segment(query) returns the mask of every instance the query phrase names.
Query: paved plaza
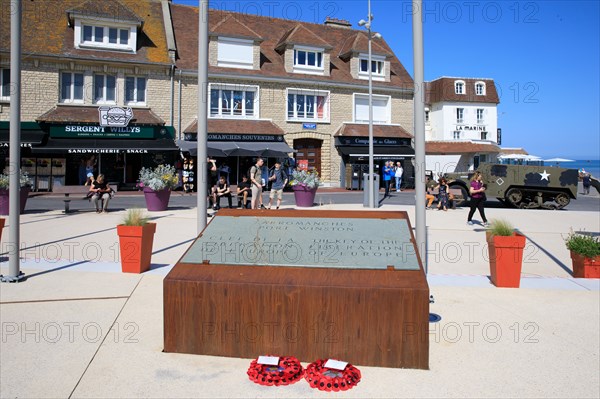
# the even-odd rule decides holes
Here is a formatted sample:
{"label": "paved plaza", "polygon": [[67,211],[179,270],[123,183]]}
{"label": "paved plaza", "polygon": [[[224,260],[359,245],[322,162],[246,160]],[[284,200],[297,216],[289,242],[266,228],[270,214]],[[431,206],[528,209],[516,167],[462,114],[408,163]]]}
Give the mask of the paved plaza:
{"label": "paved plaza", "polygon": [[[58,210],[29,212],[21,216],[22,269],[29,278],[21,284],[0,284],[0,318],[2,333],[0,356],[0,398],[199,397],[271,397],[275,398],[338,397],[549,397],[598,398],[600,394],[600,280],[573,279],[571,275],[571,261],[563,240],[570,230],[600,232],[600,212],[524,210],[497,208],[488,209],[488,219],[508,218],[527,237],[520,289],[495,288],[490,282],[484,228],[480,225],[466,226],[467,209],[427,212],[428,240],[428,280],[435,302],[429,308],[442,319],[430,325],[430,370],[420,370],[361,367],[362,381],[352,390],[342,393],[326,393],[311,389],[304,380],[287,387],[263,387],[250,382],[245,374],[251,359],[242,359],[163,353],[163,278],[196,238],[195,208],[178,207],[150,214],[157,225],[151,271],[138,275],[120,273],[116,226],[125,212],[121,210],[99,215],[86,210],[67,215]],[[332,203],[313,208],[324,211],[364,209],[360,204]],[[414,227],[414,207],[409,205],[384,205],[382,211],[407,211]],[[9,232],[4,228],[0,253],[5,253]],[[7,273],[8,261],[3,254],[0,272]],[[286,201],[282,208],[293,208],[292,201]]]}

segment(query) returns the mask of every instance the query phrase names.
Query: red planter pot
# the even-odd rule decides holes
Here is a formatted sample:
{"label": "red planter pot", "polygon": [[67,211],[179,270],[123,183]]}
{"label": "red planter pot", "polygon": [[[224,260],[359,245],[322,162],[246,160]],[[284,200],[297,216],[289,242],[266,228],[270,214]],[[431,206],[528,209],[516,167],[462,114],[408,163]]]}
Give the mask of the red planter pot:
{"label": "red planter pot", "polygon": [[[9,215],[9,190],[5,189],[0,189],[0,215]],[[20,198],[20,214],[24,213],[24,211],[30,190],[29,186],[24,186],[26,187],[21,187]]]}
{"label": "red planter pot", "polygon": [[122,271],[126,273],[141,273],[146,271],[150,268],[154,234],[156,230],[156,223],[148,223],[143,226],[130,226],[118,225],[117,229],[120,245],[120,254],[122,267]]}
{"label": "red planter pot", "polygon": [[600,278],[600,255],[593,258],[588,258],[581,255],[577,253],[571,252],[571,256],[573,267],[573,277],[580,278]]}
{"label": "red planter pot", "polygon": [[312,207],[314,203],[315,198],[318,187],[310,188],[304,185],[295,185],[291,187],[294,192],[296,205],[296,206],[301,207]]}
{"label": "red planter pot", "polygon": [[525,246],[525,236],[516,232],[511,236],[493,236],[489,233],[486,233],[489,251],[490,271],[491,280],[494,285],[498,287],[519,288],[522,265],[523,254],[523,250]]}
{"label": "red planter pot", "polygon": [[167,210],[171,192],[171,190],[167,189],[156,191],[144,186],[143,190],[145,198],[148,211],[162,211]]}

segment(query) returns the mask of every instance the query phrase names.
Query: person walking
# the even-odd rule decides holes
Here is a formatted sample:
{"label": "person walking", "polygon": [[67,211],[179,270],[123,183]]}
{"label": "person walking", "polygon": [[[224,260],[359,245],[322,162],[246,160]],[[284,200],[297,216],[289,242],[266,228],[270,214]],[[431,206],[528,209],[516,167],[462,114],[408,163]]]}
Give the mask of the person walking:
{"label": "person walking", "polygon": [[263,208],[265,207],[262,203],[262,187],[263,189],[262,180],[262,168],[264,161],[262,158],[258,157],[255,165],[251,167],[249,175],[250,180],[252,185],[251,209],[259,209],[259,206]]}
{"label": "person walking", "polygon": [[395,168],[394,169],[394,173],[396,188],[396,192],[400,192],[401,190],[401,186],[403,174],[403,169],[402,165],[400,161],[398,161]]}
{"label": "person walking", "polygon": [[395,174],[391,165],[391,161],[386,161],[384,166],[383,169],[383,178],[385,187],[385,191],[384,198],[389,197],[390,186],[392,177]]}
{"label": "person walking", "polygon": [[277,196],[277,201],[276,210],[280,207],[283,195],[283,190],[288,180],[287,176],[285,172],[281,167],[281,163],[278,161],[276,161],[272,174],[269,178],[269,181],[273,181],[272,182],[269,202],[266,208],[271,209],[273,199]]}
{"label": "person walking", "polygon": [[584,192],[582,193],[585,195],[589,195],[590,191],[591,181],[591,177],[589,173],[585,173],[582,179],[583,187]]}
{"label": "person walking", "polygon": [[483,226],[489,226],[484,210],[484,204],[486,200],[485,190],[486,190],[485,186],[482,180],[482,174],[479,172],[475,172],[471,179],[469,191],[471,198],[467,224],[469,225],[473,225],[472,218],[474,214],[476,209],[478,210],[483,222]]}

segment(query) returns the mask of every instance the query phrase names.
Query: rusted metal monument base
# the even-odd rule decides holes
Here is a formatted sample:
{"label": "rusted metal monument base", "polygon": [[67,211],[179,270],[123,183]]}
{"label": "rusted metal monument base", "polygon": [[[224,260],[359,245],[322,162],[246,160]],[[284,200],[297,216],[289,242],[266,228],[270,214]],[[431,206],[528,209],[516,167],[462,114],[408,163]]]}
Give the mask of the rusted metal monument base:
{"label": "rusted metal monument base", "polygon": [[[164,280],[164,351],[168,352],[250,358],[268,354],[295,357],[306,363],[322,358],[334,358],[365,366],[428,369],[429,351],[428,327],[429,307],[429,290],[421,261],[415,253],[414,239],[406,212],[356,211],[227,210],[223,209],[211,222]],[[218,229],[220,225],[234,224],[230,235],[222,234]],[[387,224],[406,226],[403,239],[398,229],[392,231]],[[246,231],[249,221],[253,221],[254,231]],[[382,227],[375,232],[371,231],[373,223]],[[362,269],[361,261],[370,266]]]}

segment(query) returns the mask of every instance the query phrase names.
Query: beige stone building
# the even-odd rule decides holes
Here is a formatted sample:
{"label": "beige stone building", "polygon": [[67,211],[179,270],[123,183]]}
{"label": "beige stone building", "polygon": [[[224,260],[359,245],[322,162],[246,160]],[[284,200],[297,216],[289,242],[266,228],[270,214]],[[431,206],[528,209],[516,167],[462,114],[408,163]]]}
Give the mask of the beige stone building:
{"label": "beige stone building", "polygon": [[[258,144],[252,142],[254,134],[268,148],[268,134],[272,143],[284,143],[295,152],[288,155],[319,172],[326,185],[344,186],[350,166],[366,164],[368,129],[368,68],[366,32],[352,29],[347,21],[327,19],[323,25],[229,12],[209,10],[209,79],[208,98],[204,100],[209,109],[208,140],[209,153],[223,147],[218,140],[234,140],[241,148],[259,148]],[[372,60],[375,151],[378,163],[387,159],[402,160],[412,167],[413,95],[413,82],[403,66],[383,39],[374,39]],[[196,132],[197,98],[197,55],[198,9],[172,3],[171,9],[177,46],[176,76],[179,87],[175,102],[177,127],[183,138],[193,139]],[[248,162],[237,160],[238,174],[245,173]]]}
{"label": "beige stone building", "polygon": [[[34,177],[37,189],[51,189],[53,184],[79,184],[83,164],[91,158],[96,172],[106,173],[111,181],[133,185],[140,167],[163,163],[178,163],[180,149],[193,151],[198,102],[197,67],[198,9],[164,0],[107,0],[101,1],[71,0],[23,2],[22,121],[22,165]],[[209,86],[204,101],[209,111],[209,153],[230,166],[235,183],[256,155],[265,156],[271,165],[275,159],[295,158],[297,162],[319,172],[326,185],[344,186],[352,168],[366,164],[368,127],[368,69],[372,70],[375,149],[377,163],[390,158],[412,165],[413,81],[384,39],[374,39],[372,64],[368,65],[366,32],[352,29],[348,22],[328,19],[323,25],[220,11],[210,9],[209,14]],[[10,80],[10,13],[0,13],[0,169],[5,168],[8,151],[8,129],[10,92],[15,89]],[[107,112],[132,112],[126,126],[116,128],[102,125],[102,118],[127,118]],[[9,0],[0,0],[2,10],[8,7]]]}

